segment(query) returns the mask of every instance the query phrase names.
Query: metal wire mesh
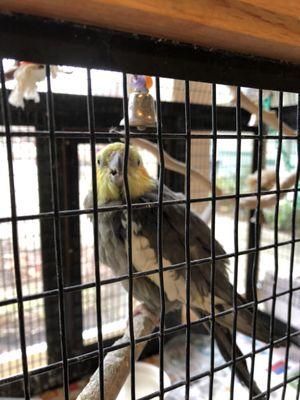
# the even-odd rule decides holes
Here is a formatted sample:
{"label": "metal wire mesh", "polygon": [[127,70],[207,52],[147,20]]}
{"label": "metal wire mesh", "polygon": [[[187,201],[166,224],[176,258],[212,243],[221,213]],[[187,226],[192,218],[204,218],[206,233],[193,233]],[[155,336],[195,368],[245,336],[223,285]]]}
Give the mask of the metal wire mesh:
{"label": "metal wire mesh", "polygon": [[[228,133],[218,131],[217,85],[211,82],[210,96],[211,128],[208,132],[194,132],[189,79],[184,81],[184,132],[164,132],[160,77],[155,78],[157,129],[156,133],[131,133],[128,111],[128,92],[127,73],[123,71],[121,79],[124,123],[124,132],[117,134],[97,130],[95,119],[93,81],[90,67],[86,71],[86,101],[87,127],[79,134],[90,142],[78,146],[80,170],[79,196],[86,186],[85,177],[90,173],[93,199],[92,208],[84,210],[81,203],[79,209],[62,209],[61,204],[58,155],[58,139],[68,138],[67,130],[57,132],[55,122],[55,103],[53,97],[50,65],[46,65],[46,127],[34,134],[42,136],[48,141],[50,158],[50,186],[52,210],[40,212],[38,206],[22,211],[22,200],[23,188],[18,191],[17,174],[18,146],[23,150],[27,144],[33,153],[29,156],[34,168],[27,173],[32,177],[35,173],[35,139],[28,133],[22,141],[19,129],[14,133],[11,125],[4,70],[1,62],[1,86],[3,127],[1,150],[5,155],[8,172],[3,175],[7,186],[3,196],[10,211],[1,212],[1,240],[0,244],[2,284],[0,288],[0,316],[6,329],[1,336],[0,349],[20,349],[20,362],[12,369],[9,364],[0,373],[0,384],[4,386],[22,380],[24,399],[31,399],[30,385],[33,377],[59,369],[63,378],[64,398],[69,399],[70,372],[73,365],[92,358],[98,359],[101,398],[104,399],[104,355],[118,348],[130,345],[131,398],[136,399],[135,345],[142,341],[159,340],[159,390],[142,399],[164,398],[176,388],[184,386],[186,400],[190,395],[190,384],[200,379],[209,378],[209,399],[214,399],[214,378],[216,373],[231,366],[230,400],[234,398],[236,367],[241,360],[250,360],[249,399],[267,398],[278,389],[282,389],[282,399],[286,394],[287,383],[300,379],[298,375],[288,376],[288,366],[291,337],[297,336],[299,332],[292,329],[292,314],[293,298],[299,289],[293,282],[294,267],[299,239],[296,231],[299,169],[299,99],[297,110],[297,135],[293,138],[285,137],[282,127],[283,91],[279,93],[278,115],[279,121],[278,132],[264,132],[263,89],[258,91],[258,129],[255,133],[243,132],[241,118],[241,86],[236,86],[235,119],[235,130]],[[157,141],[159,173],[157,201],[140,204],[131,198],[128,177],[128,166],[130,139],[140,137]],[[96,161],[97,143],[118,138],[125,142],[124,165],[124,188],[125,198],[123,203],[98,206]],[[98,244],[102,237],[97,226],[102,212],[114,212],[124,210],[126,217],[128,272],[115,277],[101,263]],[[154,275],[159,275],[160,311],[159,331],[138,339],[134,336],[133,315],[133,284],[139,278]],[[157,267],[141,272],[135,271],[132,256],[132,230],[134,210],[140,208],[157,209]],[[252,309],[253,319],[251,351],[240,356],[233,345],[231,351],[231,360],[217,366],[215,362],[215,337],[219,318],[233,314],[233,344],[237,339],[237,324],[239,311],[245,308]],[[87,232],[86,215],[93,215],[93,227],[89,234],[83,234],[81,241],[81,281],[71,285],[65,283],[63,244],[64,239],[63,222],[68,218],[79,218],[81,232]],[[164,201],[164,182],[166,167],[164,149],[170,140],[185,142],[185,198]],[[164,267],[164,208],[179,205],[185,205],[184,236],[185,259]],[[185,322],[172,327],[166,327],[165,272],[185,270]],[[185,379],[166,387],[164,380],[164,347],[167,336],[179,332],[186,332]],[[29,347],[38,343],[45,343],[44,301],[49,298],[56,298],[58,305],[58,329],[60,343],[59,360],[45,363],[46,344],[37,357],[31,357]],[[210,313],[196,320],[191,317],[191,273],[194,268],[211,264],[210,285]],[[202,211],[210,203],[210,256],[197,260],[191,258],[190,239],[193,234],[190,228],[191,210]],[[98,349],[74,355],[70,350],[68,297],[79,292],[81,296],[84,317],[81,333],[85,346],[97,341]],[[202,324],[209,326],[210,338],[210,368],[206,371],[191,376],[190,363],[191,329]],[[42,283],[39,221],[48,220],[53,223],[52,251],[55,255],[56,287],[45,290]],[[216,263],[226,259],[230,260],[233,267],[231,278],[233,284],[232,301],[229,307],[220,311],[216,306]],[[211,194],[205,194],[191,181],[191,166],[200,160],[196,149],[200,142],[211,153],[206,156],[206,176],[211,178]],[[265,346],[256,347],[256,325],[260,304],[271,301],[270,340]],[[282,190],[280,184],[282,157],[285,140],[292,143],[294,155],[288,167],[297,174],[294,187]],[[267,260],[266,255],[272,253],[274,268],[272,290],[264,297],[258,295],[257,279],[259,268]],[[270,351],[266,387],[262,393],[255,395],[253,389],[256,366],[256,355],[266,350]],[[272,386],[271,377],[273,348],[283,341],[286,347],[285,354],[284,377],[282,383]],[[271,239],[266,238],[266,227],[261,231],[261,199],[271,194],[276,195]],[[255,198],[253,247],[246,246],[243,239],[247,214],[241,210],[241,199]],[[253,255],[251,278],[252,298],[242,305],[237,301],[240,282],[245,280],[242,271],[246,266],[242,257]],[[262,167],[272,157],[264,155],[265,147],[277,142],[277,155],[273,159],[275,188],[269,189],[262,188]],[[287,322],[285,335],[279,339],[274,339],[276,303],[283,294],[287,296]],[[231,247],[227,254],[217,254],[215,239],[224,234],[224,229],[217,233],[226,215],[231,215],[230,239]],[[289,203],[289,234],[280,234],[280,197],[287,194]],[[289,248],[287,286],[279,289],[279,272],[283,259],[280,254],[282,248]],[[118,346],[104,342],[109,336],[121,333],[128,318],[130,341]],[[250,156],[255,151],[257,159],[255,187],[248,188],[244,180],[250,169]],[[230,166],[226,161],[222,169],[222,152],[234,152],[234,160]],[[120,282],[128,282],[128,294],[120,289]],[[217,195],[218,185],[223,185],[223,194]],[[33,186],[37,182],[29,184],[32,192],[37,193]],[[71,132],[69,138],[76,137],[76,132]],[[113,324],[112,332],[107,324]],[[10,328],[14,335],[8,334]],[[229,148],[234,142],[234,149]]]}

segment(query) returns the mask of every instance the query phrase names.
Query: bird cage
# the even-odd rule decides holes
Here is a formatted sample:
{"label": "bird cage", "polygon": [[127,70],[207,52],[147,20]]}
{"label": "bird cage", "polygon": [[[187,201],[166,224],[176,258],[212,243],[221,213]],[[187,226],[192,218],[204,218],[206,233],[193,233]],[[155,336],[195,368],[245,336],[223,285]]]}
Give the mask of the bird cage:
{"label": "bird cage", "polygon": [[[1,178],[3,186],[0,215],[0,270],[3,278],[0,284],[0,396],[33,398],[45,390],[63,386],[62,398],[69,400],[72,381],[90,375],[96,368],[97,396],[109,400],[105,359],[121,349],[128,348],[131,377],[131,398],[135,398],[136,373],[135,360],[141,351],[141,344],[147,345],[142,356],[158,353],[159,375],[158,389],[141,399],[166,398],[181,387],[187,399],[193,383],[207,379],[207,398],[213,399],[215,378],[219,372],[230,368],[228,389],[231,400],[235,393],[239,366],[248,361],[248,397],[255,400],[279,392],[285,394],[292,384],[299,382],[299,371],[289,374],[290,350],[299,333],[296,318],[300,288],[295,270],[298,253],[297,220],[298,216],[300,71],[298,66],[251,57],[208,50],[195,46],[27,16],[0,15],[1,95]],[[126,240],[128,263],[127,272],[117,275],[101,262],[98,245],[102,238],[97,224],[103,213],[124,212],[127,219],[127,239],[132,237],[136,209],[157,210],[156,238],[158,258],[156,268],[143,272],[135,270],[132,259],[133,248],[131,239]],[[125,149],[124,171],[125,197],[122,203],[97,205],[97,154],[105,145],[122,141]],[[13,89],[7,81],[7,67],[11,60],[28,60],[44,70],[44,81],[40,84],[38,102],[26,100],[23,110],[8,103]],[[159,317],[148,333],[136,337],[134,286],[138,279],[148,279],[152,275],[158,276]],[[158,183],[157,200],[142,204],[131,199],[126,169],[132,144],[140,146],[143,160],[150,174]],[[163,227],[164,209],[178,206],[184,210],[182,244],[185,259],[163,266],[165,238]],[[166,345],[177,335],[184,335],[184,377],[165,385],[164,370]],[[209,310],[201,315],[191,314],[193,298],[193,270],[210,266],[209,283]],[[166,313],[166,272],[183,273],[185,293],[182,308]],[[209,256],[196,260],[191,257],[193,234],[191,219],[197,213],[210,228],[207,234]],[[208,333],[210,360],[207,370],[192,371],[190,364],[192,336]],[[216,339],[222,322],[228,315],[232,323],[229,356],[219,363],[215,360]],[[226,259],[232,268],[229,278],[232,291],[226,307],[219,303],[218,265]],[[243,352],[236,348],[239,316],[245,310],[251,310],[251,339]],[[152,77],[153,85],[144,104],[136,94],[131,98],[129,81],[131,75]],[[138,104],[151,110],[151,125],[136,129],[130,123],[130,108]],[[74,79],[63,94],[53,74],[53,67],[74,68]],[[279,345],[283,346],[282,381],[272,385],[273,352]],[[260,391],[256,391],[258,356],[267,351],[267,368]],[[267,328],[268,343],[257,342],[258,326],[261,319]],[[175,199],[164,200],[164,184],[174,191],[184,193]],[[92,186],[93,199],[89,207],[83,206],[89,180]],[[128,325],[128,340],[117,342]],[[249,94],[244,88],[255,89],[249,111]],[[230,93],[230,101],[226,102],[221,85]],[[220,253],[216,239],[226,247],[226,253]],[[249,126],[251,114],[256,116],[256,124]],[[123,119],[123,128],[111,129],[112,124],[118,125]],[[270,92],[277,93],[270,104]],[[128,291],[124,290],[120,283],[126,283]],[[283,312],[277,312],[281,300]],[[299,396],[299,383],[294,394]]]}

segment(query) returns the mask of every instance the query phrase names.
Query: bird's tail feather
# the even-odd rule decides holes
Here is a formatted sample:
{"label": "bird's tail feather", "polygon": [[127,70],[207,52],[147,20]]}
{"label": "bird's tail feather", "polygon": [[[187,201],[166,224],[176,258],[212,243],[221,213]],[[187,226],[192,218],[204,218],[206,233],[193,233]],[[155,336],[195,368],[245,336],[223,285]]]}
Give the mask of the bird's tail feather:
{"label": "bird's tail feather", "polygon": [[[231,361],[232,357],[231,358],[232,352],[233,340],[232,335],[229,329],[217,325],[215,330],[215,338],[218,345],[220,351],[222,355],[226,361]],[[236,374],[240,381],[244,384],[250,389],[250,374],[248,370],[247,364],[245,358],[236,362],[235,369]],[[253,381],[252,386],[252,395],[256,396],[261,393],[261,392],[257,385],[255,381]],[[243,356],[243,354],[238,346],[235,343],[235,353],[237,358]]]}
{"label": "bird's tail feather", "polygon": [[[219,349],[222,355],[226,362],[232,361],[232,353],[233,339],[231,331],[226,327],[216,323],[214,331],[214,336],[217,343]],[[250,389],[250,375],[247,366],[246,360],[243,359],[236,362],[235,367],[235,372],[240,381]],[[255,381],[253,381],[252,388],[252,394],[257,395],[261,393]],[[236,359],[243,355],[237,344],[235,342],[235,349]],[[204,322],[204,325],[209,333],[209,322]],[[197,315],[201,318],[203,314],[197,310],[196,311]]]}
{"label": "bird's tail feather", "polygon": [[[270,343],[270,337],[271,317],[269,314],[265,313],[260,310],[257,310],[256,327],[256,339],[265,343]],[[238,310],[237,327],[239,331],[251,337],[253,329],[253,309],[251,308]],[[273,339],[275,341],[282,338],[286,336],[287,332],[287,327],[286,323],[279,321],[277,318],[274,322]],[[225,322],[227,327],[232,331],[232,315],[228,320],[221,318],[220,323]],[[295,344],[296,346],[300,347],[300,337],[296,335],[291,337],[291,343]],[[282,341],[275,346],[281,347],[286,345],[286,341]],[[244,304],[245,300],[239,295],[239,300],[240,304]],[[296,333],[296,329],[291,327],[290,332],[292,333]]]}
{"label": "bird's tail feather", "polygon": [[[274,322],[274,336],[273,334],[274,340],[276,340],[285,337],[287,334],[287,324],[278,319],[277,318]],[[267,333],[269,336],[271,321],[271,316],[268,314],[259,310],[257,312],[257,318],[259,322],[262,327],[267,327]],[[300,335],[296,335],[291,337],[290,338],[291,343],[292,343],[298,347],[300,347]],[[290,329],[290,333],[292,334],[298,332],[298,330],[292,327]],[[279,346],[284,346],[286,345],[286,341],[282,341],[276,346],[281,347]]]}

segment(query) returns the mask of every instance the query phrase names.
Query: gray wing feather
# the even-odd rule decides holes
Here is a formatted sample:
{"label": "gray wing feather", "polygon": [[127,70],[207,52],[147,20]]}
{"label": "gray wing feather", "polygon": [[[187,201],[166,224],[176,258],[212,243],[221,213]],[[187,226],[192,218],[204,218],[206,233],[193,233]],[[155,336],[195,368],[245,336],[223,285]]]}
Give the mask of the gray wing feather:
{"label": "gray wing feather", "polygon": [[[185,206],[180,204],[175,206],[167,205],[163,206],[163,256],[174,264],[184,262],[185,258]],[[195,213],[191,212],[190,219],[190,238],[191,260],[199,260],[211,256],[211,246],[210,229]],[[146,236],[150,242],[152,248],[157,250],[157,208],[135,209],[133,213],[133,219],[142,226],[142,234]],[[228,279],[226,260],[216,262],[216,278],[215,295],[227,301],[231,301],[232,295],[231,286]],[[191,279],[196,285],[199,291],[202,296],[208,296],[210,292],[210,276],[211,272],[210,263],[209,262],[195,266],[191,270]],[[140,202],[151,202],[157,201],[157,192],[152,192],[139,199]],[[178,199],[177,195],[165,186],[164,191],[164,200],[173,200]],[[217,256],[226,253],[219,243],[215,240],[216,252]],[[185,272],[183,268],[176,273],[184,276]]]}
{"label": "gray wing feather", "polygon": [[[163,213],[163,255],[173,263],[180,263],[185,261],[185,209],[184,205],[175,205],[173,206],[164,206]],[[190,239],[191,261],[211,257],[211,234],[209,228],[195,213],[191,212],[190,219]],[[229,262],[225,259],[216,261],[215,266],[215,297],[216,311],[221,312],[232,307],[233,288],[229,280],[227,268]],[[203,305],[199,304],[199,310],[210,312],[211,288],[211,261],[191,267],[191,280],[196,286],[203,299]],[[157,209],[135,210],[137,212],[136,217],[143,227],[143,234],[147,237],[150,242],[152,247],[156,250],[157,230]],[[252,310],[245,308],[238,313],[237,325],[238,330],[250,336],[252,333]],[[268,325],[259,319],[257,321],[257,339],[268,343]],[[219,323],[231,330],[233,325],[233,315],[231,313],[218,319]],[[165,187],[165,200],[170,200],[178,198],[171,190]],[[225,254],[223,247],[215,240],[215,247],[216,255],[221,255]],[[157,197],[156,193],[150,193],[145,199],[141,198],[140,201],[157,201]],[[238,305],[242,305],[246,301],[237,293],[237,299]],[[182,268],[176,272],[184,276],[185,272]]]}

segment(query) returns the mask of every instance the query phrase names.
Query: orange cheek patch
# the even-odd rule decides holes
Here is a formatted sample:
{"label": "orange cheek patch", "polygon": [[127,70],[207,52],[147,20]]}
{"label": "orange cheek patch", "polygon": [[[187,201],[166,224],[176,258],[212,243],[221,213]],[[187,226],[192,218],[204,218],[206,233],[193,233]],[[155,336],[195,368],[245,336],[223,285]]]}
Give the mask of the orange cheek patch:
{"label": "orange cheek patch", "polygon": [[145,168],[143,167],[141,167],[141,173],[146,177],[148,177],[148,174]]}

